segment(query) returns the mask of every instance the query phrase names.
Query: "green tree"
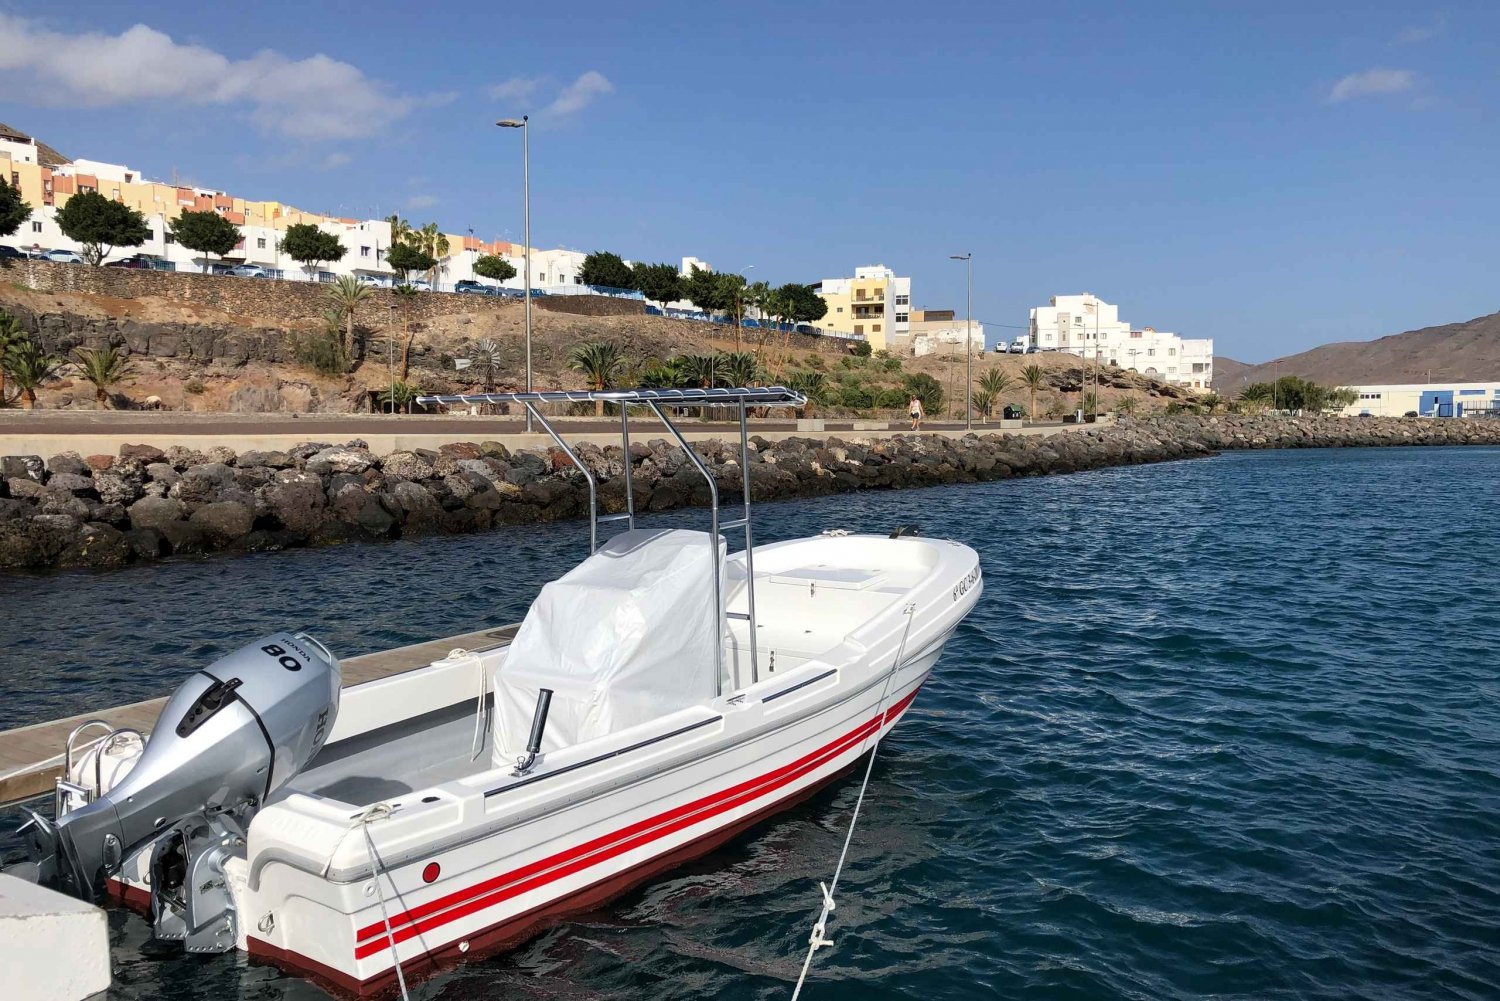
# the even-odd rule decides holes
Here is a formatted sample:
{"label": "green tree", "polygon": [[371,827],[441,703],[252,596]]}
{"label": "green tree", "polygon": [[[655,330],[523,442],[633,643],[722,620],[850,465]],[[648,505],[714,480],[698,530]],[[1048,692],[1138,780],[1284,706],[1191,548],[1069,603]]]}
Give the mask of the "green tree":
{"label": "green tree", "polygon": [[1021,374],[1022,384],[1029,390],[1029,401],[1028,414],[1032,420],[1036,420],[1037,408],[1037,392],[1046,385],[1046,376],[1044,371],[1039,365],[1031,364],[1022,370]]}
{"label": "green tree", "polygon": [[390,226],[392,247],[409,241],[414,231],[409,222],[403,219],[397,214],[393,214],[385,220]]}
{"label": "green tree", "polygon": [[508,281],[517,275],[517,270],[509,261],[498,255],[483,255],[477,259],[474,265],[475,274],[500,282]]}
{"label": "green tree", "polygon": [[[580,343],[574,346],[567,356],[567,363],[570,368],[583,373],[590,389],[600,391],[608,389],[624,362],[624,351],[617,343],[606,341]],[[595,416],[604,416],[604,403],[600,400],[595,400]]]}
{"label": "green tree", "polygon": [[403,284],[409,284],[411,274],[415,272],[431,273],[437,264],[437,259],[424,251],[407,243],[394,244],[386,254],[386,264],[402,275]]}
{"label": "green tree", "polygon": [[824,402],[827,395],[826,379],[823,373],[798,370],[790,374],[787,388],[804,395],[809,403],[801,411],[806,415],[812,415],[816,405]]}
{"label": "green tree", "polygon": [[27,339],[18,318],[8,313],[0,312],[0,407],[7,406],[9,402],[6,395],[6,379],[7,371],[3,363],[8,352],[14,347],[19,346],[22,341]]}
{"label": "green tree", "polygon": [[586,256],[579,273],[579,279],[584,285],[624,289],[634,289],[634,273],[618,254],[605,251],[597,251]]}
{"label": "green tree", "polygon": [[677,268],[669,263],[648,264],[638,263],[632,269],[632,287],[642,292],[647,299],[659,303],[664,311],[667,303],[680,299],[683,293],[683,282]]}
{"label": "green tree", "polygon": [[721,290],[716,273],[706,269],[698,268],[695,264],[683,284],[683,295],[711,319],[714,313],[724,308]]}
{"label": "green tree", "polygon": [[789,283],[778,288],[778,294],[788,302],[787,318],[797,323],[813,323],[827,315],[827,301],[810,285]]}
{"label": "green tree", "polygon": [[1089,415],[1096,415],[1099,408],[1099,399],[1097,394],[1093,389],[1082,393],[1081,406],[1084,412]]}
{"label": "green tree", "polygon": [[323,232],[314,224],[302,223],[289,226],[281,242],[281,249],[287,256],[301,264],[311,273],[324,263],[341,261],[347,251],[336,235]]}
{"label": "green tree", "polygon": [[1117,405],[1117,409],[1122,413],[1129,415],[1134,413],[1138,406],[1137,399],[1134,395],[1128,395],[1120,399]]}
{"label": "green tree", "polygon": [[369,296],[371,289],[353,276],[346,275],[338,277],[334,283],[328,287],[326,294],[329,304],[338,311],[343,321],[343,332],[340,338],[340,349],[348,355],[353,353],[354,345],[354,326],[357,306]]}
{"label": "green tree", "polygon": [[[235,248],[242,238],[241,230],[215,211],[201,211],[183,210],[170,226],[170,234],[178,244],[191,251],[221,258]],[[202,268],[207,271],[207,260]]]}
{"label": "green tree", "polygon": [[730,273],[719,273],[716,278],[720,288],[720,301],[733,320],[736,328],[736,351],[739,351],[739,329],[743,324],[746,291],[747,285],[743,275]]}
{"label": "green tree", "polygon": [[32,207],[21,198],[19,190],[4,179],[0,179],[0,236],[9,236],[15,233],[30,216]]}
{"label": "green tree", "polygon": [[393,288],[393,293],[399,306],[403,324],[403,343],[401,355],[401,381],[408,380],[409,374],[411,349],[415,335],[415,330],[410,321],[410,315],[420,290],[406,282]]}
{"label": "green tree", "polygon": [[109,404],[109,390],[131,373],[131,363],[127,355],[112,345],[96,349],[74,348],[73,357],[79,368],[81,377],[95,387],[96,409],[106,409]]}
{"label": "green tree", "polygon": [[867,358],[872,356],[872,347],[867,340],[860,340],[853,343],[850,349],[850,353],[856,357]]}
{"label": "green tree", "polygon": [[71,196],[54,217],[63,235],[83,246],[82,256],[89,265],[98,266],[114,247],[138,247],[150,237],[150,229],[141,213],[96,192],[86,192]]}
{"label": "green tree", "polygon": [[1329,408],[1341,409],[1357,404],[1359,397],[1358,391],[1350,387],[1339,387],[1328,392],[1326,404]]}
{"label": "green tree", "polygon": [[685,380],[679,363],[681,359],[673,359],[666,361],[652,357],[642,365],[639,372],[639,385],[644,388],[683,388]]}
{"label": "green tree", "polygon": [[54,377],[63,363],[62,359],[46,353],[35,341],[28,337],[20,340],[11,346],[0,361],[0,365],[19,390],[24,409],[35,409],[37,388]]}
{"label": "green tree", "polygon": [[1222,398],[1216,393],[1210,392],[1199,397],[1199,401],[1207,410],[1208,414],[1213,414],[1224,402]]}
{"label": "green tree", "polygon": [[904,387],[908,394],[916,396],[921,402],[924,413],[930,415],[941,413],[944,401],[944,394],[941,384],[934,376],[924,373],[916,373],[905,376]]}
{"label": "green tree", "polygon": [[991,415],[995,399],[994,393],[982,387],[973,391],[971,397],[973,405],[980,413],[982,421],[987,421]]}

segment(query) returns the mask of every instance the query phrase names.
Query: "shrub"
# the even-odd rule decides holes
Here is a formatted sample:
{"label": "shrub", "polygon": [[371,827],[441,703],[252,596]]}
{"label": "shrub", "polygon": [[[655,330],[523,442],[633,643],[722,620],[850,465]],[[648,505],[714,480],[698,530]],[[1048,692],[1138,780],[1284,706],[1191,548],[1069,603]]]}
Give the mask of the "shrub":
{"label": "shrub", "polygon": [[204,392],[206,387],[201,380],[194,378],[185,383],[183,388],[186,393],[193,395],[200,395]]}
{"label": "shrub", "polygon": [[867,386],[856,384],[845,384],[841,390],[840,401],[843,406],[853,409],[866,410],[874,407],[876,398],[874,391]]}
{"label": "shrub", "polygon": [[856,341],[851,349],[851,353],[856,357],[867,358],[872,355],[873,349],[868,341]]}
{"label": "shrub", "polygon": [[349,366],[337,332],[326,331],[321,333],[296,336],[294,343],[294,354],[300,364],[321,374],[331,376],[344,374]]}

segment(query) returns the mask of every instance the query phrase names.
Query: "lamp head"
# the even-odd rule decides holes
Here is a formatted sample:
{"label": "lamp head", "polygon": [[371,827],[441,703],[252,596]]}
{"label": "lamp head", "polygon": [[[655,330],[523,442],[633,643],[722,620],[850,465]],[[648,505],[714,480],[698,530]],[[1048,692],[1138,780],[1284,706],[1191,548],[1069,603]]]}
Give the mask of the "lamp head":
{"label": "lamp head", "polygon": [[505,119],[497,121],[496,125],[503,128],[522,128],[526,127],[529,116],[524,116],[520,119]]}

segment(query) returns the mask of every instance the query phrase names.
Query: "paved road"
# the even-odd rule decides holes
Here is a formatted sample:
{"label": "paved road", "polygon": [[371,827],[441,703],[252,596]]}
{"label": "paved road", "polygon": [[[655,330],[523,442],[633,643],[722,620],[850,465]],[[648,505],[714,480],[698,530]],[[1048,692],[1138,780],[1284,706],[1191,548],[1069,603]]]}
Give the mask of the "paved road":
{"label": "paved road", "polygon": [[[412,434],[499,435],[524,433],[524,420],[514,417],[343,415],[220,414],[64,411],[0,411],[0,435],[199,435],[215,437],[261,434],[301,434],[335,436],[358,436],[364,434]],[[560,432],[576,434],[617,432],[619,423],[613,420],[561,418],[552,422]],[[785,433],[797,430],[793,420],[751,420],[751,432]],[[736,421],[704,423],[686,419],[678,424],[683,431],[734,430]],[[631,419],[632,434],[663,434],[665,430],[659,422]],[[828,420],[824,431],[833,433],[854,431],[853,421]],[[963,430],[964,423],[924,422],[924,430],[945,431]],[[891,421],[890,430],[905,430],[908,422]],[[976,431],[998,430],[997,426],[975,425]]]}

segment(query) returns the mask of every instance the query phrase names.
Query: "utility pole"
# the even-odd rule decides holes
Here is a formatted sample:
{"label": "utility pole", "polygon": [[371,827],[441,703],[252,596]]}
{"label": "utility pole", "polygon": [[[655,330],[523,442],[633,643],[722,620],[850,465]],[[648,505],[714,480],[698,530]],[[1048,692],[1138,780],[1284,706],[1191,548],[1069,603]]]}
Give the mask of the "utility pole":
{"label": "utility pole", "polygon": [[[519,119],[506,119],[496,122],[497,126],[505,128],[520,128],[523,132],[523,191],[524,243],[524,307],[526,392],[533,393],[532,338],[531,251],[530,226],[529,168],[529,115],[524,115]],[[525,430],[528,434],[533,432],[531,408],[527,406]]]}
{"label": "utility pole", "polygon": [[950,259],[963,260],[966,265],[966,322],[964,336],[964,343],[966,359],[965,425],[967,430],[972,430],[972,271],[972,251],[963,255],[950,255]]}

